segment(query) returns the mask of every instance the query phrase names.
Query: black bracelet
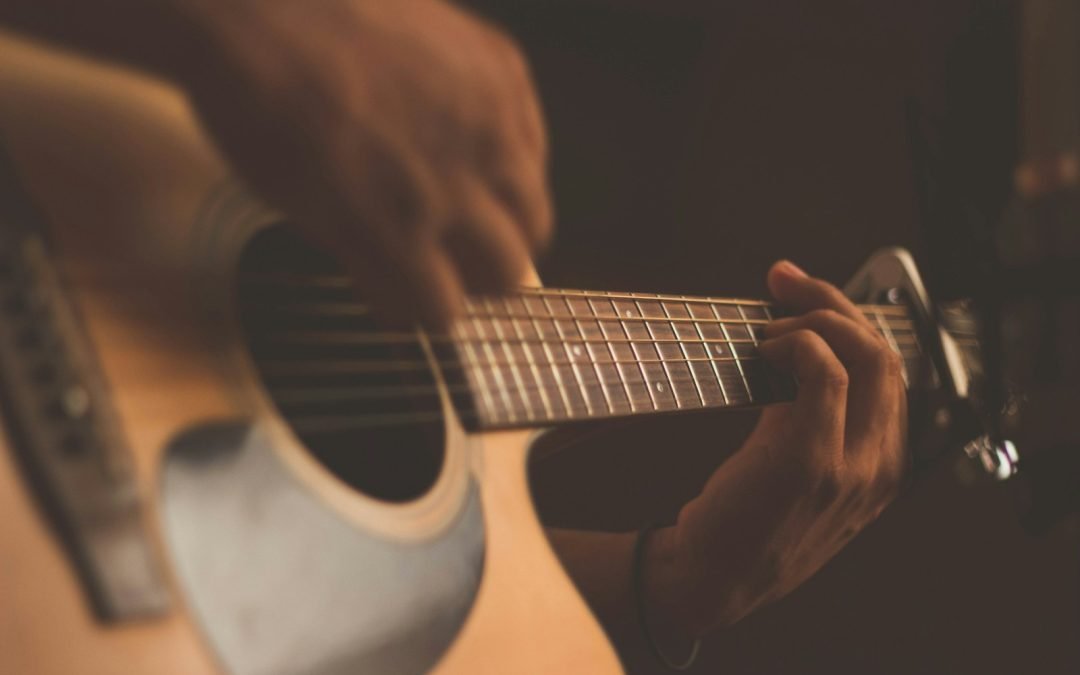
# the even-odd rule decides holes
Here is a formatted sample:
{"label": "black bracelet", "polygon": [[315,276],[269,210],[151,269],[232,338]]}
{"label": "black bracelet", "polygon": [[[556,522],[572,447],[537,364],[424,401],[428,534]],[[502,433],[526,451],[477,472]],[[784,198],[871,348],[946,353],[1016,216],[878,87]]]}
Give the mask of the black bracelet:
{"label": "black bracelet", "polygon": [[646,545],[652,532],[660,526],[656,523],[648,523],[639,530],[633,553],[632,566],[632,585],[639,624],[645,641],[655,658],[664,666],[673,671],[687,671],[693,666],[697,659],[701,646],[701,637],[695,638],[689,654],[683,662],[674,662],[665,655],[656,642],[650,629],[646,614],[646,602],[644,590],[644,579],[645,575],[644,564]]}

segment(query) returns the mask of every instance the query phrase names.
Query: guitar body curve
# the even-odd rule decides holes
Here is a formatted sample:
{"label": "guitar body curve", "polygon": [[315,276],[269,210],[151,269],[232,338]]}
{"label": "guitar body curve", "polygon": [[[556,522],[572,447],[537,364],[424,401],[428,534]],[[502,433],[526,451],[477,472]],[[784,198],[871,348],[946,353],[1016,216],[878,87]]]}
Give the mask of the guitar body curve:
{"label": "guitar body curve", "polygon": [[[0,35],[0,135],[28,192],[45,215],[58,265],[81,315],[130,453],[147,532],[165,573],[171,608],[158,619],[104,623],[94,615],[62,549],[53,536],[5,440],[0,443],[0,672],[206,674],[263,672],[476,673],[622,672],[614,652],[557,561],[533,510],[525,472],[532,433],[518,430],[468,435],[447,412],[445,461],[438,478],[423,498],[392,505],[353,492],[309,456],[265,401],[229,315],[230,279],[243,243],[275,217],[234,188],[224,164],[199,130],[182,96],[159,81]],[[286,641],[300,627],[330,638],[306,647]],[[253,502],[259,488],[276,481],[284,501]],[[255,652],[277,643],[276,658],[259,661]],[[341,564],[317,566],[319,547]],[[291,526],[270,516],[307,514]]]}

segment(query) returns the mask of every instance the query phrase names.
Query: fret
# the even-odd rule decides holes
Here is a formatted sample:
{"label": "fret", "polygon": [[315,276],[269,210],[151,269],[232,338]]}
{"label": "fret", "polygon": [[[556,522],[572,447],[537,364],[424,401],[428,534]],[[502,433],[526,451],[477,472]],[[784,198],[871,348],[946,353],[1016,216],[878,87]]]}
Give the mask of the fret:
{"label": "fret", "polygon": [[737,340],[744,341],[752,339],[750,332],[744,323],[746,321],[742,313],[740,305],[734,304],[726,304],[724,305],[714,305],[713,308],[716,313],[716,318],[722,322],[722,326],[729,340]]}
{"label": "fret", "polygon": [[[701,363],[708,355],[704,347],[699,343],[681,341],[679,346],[690,370],[693,381],[703,406],[708,407],[720,406],[727,403],[717,382],[712,376],[712,363]],[[683,303],[668,310],[669,315],[676,314],[692,317],[691,307],[689,303]],[[693,333],[688,339],[699,336],[693,323],[685,325],[691,326]]]}
{"label": "fret", "polygon": [[[629,403],[624,398],[617,372],[612,368],[610,372],[602,368],[600,363],[580,344],[573,344],[570,348],[578,359],[586,363],[582,368],[583,372],[588,370],[591,362],[591,371],[587,376],[590,386],[594,377],[599,386],[605,408],[607,413],[620,413],[629,412]],[[583,326],[581,318],[576,318],[568,323],[564,333],[565,338],[576,336],[583,341],[587,338],[585,332],[592,329]],[[582,311],[590,311],[587,301]],[[614,374],[614,378],[606,378],[605,373]],[[595,328],[599,332],[599,325]]]}
{"label": "fret", "polygon": [[[707,322],[714,323],[725,323],[731,326],[763,326],[768,322],[761,320],[751,319],[743,320],[738,318],[724,319],[710,318]],[[689,323],[700,320],[688,318],[668,318],[651,316],[647,319],[659,320],[664,322],[683,323]],[[573,318],[568,309],[562,309],[560,314],[554,314],[540,315],[546,318]],[[610,318],[632,319],[644,319],[636,314],[624,314],[617,317]],[[504,318],[527,318],[527,317],[517,314],[511,314]],[[749,339],[748,332],[744,330],[739,333],[745,335],[745,339]],[[476,317],[479,318],[488,318],[486,317]],[[735,306],[731,306],[733,310]]]}
{"label": "fret", "polygon": [[[613,301],[617,300],[644,301],[648,302],[668,300],[682,302],[682,297],[640,293],[625,293],[605,291],[591,291],[550,288],[535,288],[531,287],[519,290],[521,294],[543,297],[548,296],[556,296],[564,298],[575,297],[590,299],[601,298]],[[766,306],[768,302],[759,300],[703,297],[686,297],[685,302],[711,305],[736,304]],[[657,313],[655,318],[660,318],[663,313]],[[903,314],[902,307],[897,313]]]}
{"label": "fret", "polygon": [[[630,389],[624,381],[616,362],[616,355],[605,335],[600,323],[594,318],[578,320],[578,330],[581,335],[588,354],[606,391],[607,398],[613,409],[619,412],[632,412],[634,408],[632,402]],[[585,310],[590,316],[594,316],[594,311],[590,305]]]}
{"label": "fret", "polygon": [[[733,349],[730,355],[734,356],[734,365],[742,385],[742,392],[745,392],[746,399],[745,403],[754,403],[754,399],[740,359]],[[736,308],[724,305],[713,305],[712,309],[715,314],[717,319],[724,321],[725,315],[731,316],[733,309],[736,317],[741,318],[741,316]],[[731,332],[727,323],[721,323],[720,328],[725,338],[729,344],[729,348],[733,347],[732,342]],[[733,398],[739,401],[742,397],[737,394]]]}
{"label": "fret", "polygon": [[745,377],[738,360],[727,360],[723,361],[715,361],[714,364],[722,380],[731,405],[746,405],[755,403],[752,399]]}
{"label": "fret", "polygon": [[589,300],[590,307],[594,315],[599,318],[617,318],[618,314],[612,302],[605,298],[593,298]]}
{"label": "fret", "polygon": [[[654,402],[658,408],[675,409],[680,407],[673,380],[665,364],[658,345],[654,343],[635,344],[635,353],[642,362],[641,367]],[[653,330],[650,326],[651,322],[629,322],[624,319],[623,323],[627,328],[627,334],[633,331],[643,331],[651,338],[655,340],[652,334]],[[627,311],[642,317],[646,315],[635,301],[635,308]]]}
{"label": "fret", "polygon": [[588,300],[584,298],[566,298],[565,301],[569,309],[571,315],[578,318],[586,318],[595,316]]}
{"label": "fret", "polygon": [[[725,342],[716,342],[707,340],[700,323],[695,321],[693,324],[695,332],[700,341],[700,347],[703,355],[711,360],[707,366],[715,378],[714,385],[722,400],[717,402],[717,405],[731,405],[731,400],[727,392],[714,358],[724,358],[728,352],[724,348]],[[712,318],[712,313],[708,305],[696,305],[687,303],[686,307],[691,318]],[[700,366],[690,365],[694,368]]]}
{"label": "fret", "polygon": [[[795,376],[773,373],[772,379],[774,398],[778,400],[790,401],[795,399],[797,386]],[[771,308],[767,305],[760,308],[766,320],[773,321],[774,317]]]}
{"label": "fret", "polygon": [[[665,394],[662,384],[658,389],[656,382],[656,366],[660,364],[659,357],[656,346],[645,340],[637,340],[630,342],[632,362],[638,373],[642,374],[642,379],[640,379],[654,411],[659,410],[670,409],[669,398],[670,394]],[[629,336],[631,328],[624,323],[618,324],[622,332]],[[637,329],[645,330],[644,324],[635,324]],[[676,400],[671,399],[671,404]]]}
{"label": "fret", "polygon": [[473,344],[468,338],[466,324],[459,322],[455,327],[457,332],[464,333],[465,340],[460,343],[461,349],[465,355],[468,367],[466,369],[474,389],[478,393],[484,408],[490,413],[493,423],[499,423],[499,409],[491,393],[491,389],[488,385]]}
{"label": "fret", "polygon": [[[515,357],[507,340],[509,326],[502,324],[513,320],[500,318],[497,314],[495,307],[490,299],[486,298],[482,300],[484,308],[491,317],[488,322],[487,332],[493,335],[491,348],[493,353],[497,350],[501,351],[506,358],[505,365],[513,385],[511,392],[521,401],[525,419],[538,419],[539,406],[534,406],[532,399],[535,393],[532,387],[526,385],[521,372],[524,360]],[[502,368],[503,362],[491,365]]]}
{"label": "fret", "polygon": [[[666,339],[669,333],[676,341],[672,343],[664,343],[656,345],[662,360],[678,404],[679,408],[693,408],[705,406],[704,398],[686,359],[688,358],[677,340],[674,324],[670,323],[664,324],[656,324],[663,327],[657,330],[650,328],[655,340],[659,337]],[[660,302],[659,307],[670,320],[673,310],[666,303]]]}
{"label": "fret", "polygon": [[[652,403],[654,410],[671,410],[677,407],[668,376],[661,363],[656,345],[644,321],[627,318],[623,318],[618,322],[630,343],[639,370],[642,376],[642,381]],[[640,315],[639,311],[623,307],[623,317],[633,317]]]}
{"label": "fret", "polygon": [[[618,320],[608,319],[600,319],[597,325],[605,342],[604,347],[614,363],[621,380],[632,411],[646,411],[655,409],[644,374],[637,362],[637,356],[622,325]],[[591,301],[591,309],[597,317],[617,317],[615,306],[609,301]]]}
{"label": "fret", "polygon": [[[554,324],[548,320],[537,318],[534,312],[536,308],[527,296],[522,300],[530,317],[530,322],[536,334],[541,340],[540,344],[551,374],[557,383],[559,393],[569,417],[588,413],[588,408],[579,390],[570,387],[568,381],[564,376],[564,372],[561,366],[557,365],[551,344],[545,337],[545,328],[554,332]],[[546,307],[542,299],[538,301],[541,309],[546,313]]]}
{"label": "fret", "polygon": [[[529,342],[542,342],[546,341],[559,344],[581,345],[585,346],[610,343],[627,344],[638,342],[653,344],[696,344],[712,347],[707,343],[716,343],[715,355],[721,357],[726,353],[730,354],[732,350],[724,351],[723,347],[729,345],[743,353],[753,354],[755,339],[729,341],[723,338],[723,334],[719,326],[714,326],[716,333],[722,337],[707,339],[668,339],[660,338],[654,339],[650,337],[631,339],[625,337],[613,338],[602,337],[605,333],[597,329],[591,321],[581,326],[590,335],[596,332],[596,337],[579,338],[575,337],[563,338],[559,336],[556,322],[548,322],[545,328],[542,320],[540,320],[544,333],[551,333],[545,337],[527,336],[522,341]],[[316,334],[312,339],[329,343],[340,342],[346,344],[354,344],[347,338],[335,339],[331,336],[324,340]],[[895,338],[899,344],[914,344],[911,340],[901,335]],[[618,322],[605,321],[605,329],[612,326],[619,326]],[[561,324],[570,329],[574,323],[560,319]],[[638,332],[644,327],[644,323],[634,326],[634,331]],[[509,326],[511,321],[507,319],[503,325]],[[414,339],[406,344],[415,343]]]}
{"label": "fret", "polygon": [[737,306],[739,307],[743,319],[750,323],[771,322],[772,318],[771,312],[769,306],[764,304],[743,303],[739,302]]}
{"label": "fret", "polygon": [[[771,377],[766,363],[759,359],[741,359],[739,353],[740,345],[735,345],[736,358],[740,358],[739,365],[750,389],[752,401],[771,401],[774,393],[770,384]],[[747,331],[753,342],[752,354],[756,356],[759,342],[759,336],[747,327]],[[740,303],[737,307],[740,316],[745,322],[748,318],[744,308]]]}
{"label": "fret", "polygon": [[[448,373],[460,366],[466,382],[459,389],[472,394],[485,425],[506,426],[673,410],[753,405],[792,399],[795,379],[775,373],[757,352],[766,326],[773,318],[768,302],[712,301],[681,296],[568,292],[522,293],[514,296],[487,299],[469,306],[471,317],[455,325],[453,345],[458,358],[452,364],[439,359]],[[887,307],[861,309],[892,347],[908,361],[918,357],[919,345],[905,309]],[[306,345],[350,345],[355,331],[326,331],[287,335],[287,340]],[[354,364],[339,361],[334,367],[343,372]]]}
{"label": "fret", "polygon": [[[516,341],[509,348],[518,362],[524,361],[528,366],[529,372],[532,376],[532,381],[536,382],[536,390],[545,418],[550,419],[555,417],[554,409],[548,396],[548,387],[540,376],[540,369],[523,339],[524,334],[516,319],[510,319],[510,329]],[[502,303],[503,308],[509,315],[514,309],[512,298],[503,298]]]}
{"label": "fret", "polygon": [[[654,353],[645,346],[640,351],[648,357],[639,359],[634,354],[625,362],[663,365],[667,363],[714,363],[730,366],[737,377],[736,359],[695,358],[687,359],[680,354],[677,345],[660,345],[665,347],[664,351],[670,355],[667,357],[659,356],[659,350],[655,359],[648,355]],[[331,373],[336,369],[345,372],[354,364],[357,368],[357,372],[372,372],[373,367],[377,373],[381,363],[387,368],[399,365],[399,370],[412,371],[427,368],[425,363],[417,361],[407,361],[397,362],[387,361],[373,362],[360,360],[358,361],[336,361],[329,363],[322,362]],[[526,358],[520,358],[512,361],[497,358],[493,363],[486,360],[477,365],[490,368],[494,366],[504,368],[516,365],[523,368],[529,364]],[[558,365],[572,368],[576,361],[564,360],[556,360],[552,362],[538,359],[538,364],[549,366]],[[760,356],[754,355],[739,359],[744,364],[760,360]],[[302,361],[297,367],[302,375],[305,368],[313,367],[318,364],[309,364]],[[453,364],[443,363],[444,367],[448,369],[454,368]],[[587,357],[577,363],[592,363]],[[610,362],[609,357],[605,356],[603,363]],[[289,370],[283,365],[284,370]]]}
{"label": "fret", "polygon": [[[669,401],[670,394],[665,392],[663,385],[657,386],[657,368],[666,380],[666,374],[662,369],[659,359],[659,355],[654,344],[649,342],[639,340],[632,344],[634,361],[641,374],[643,383],[655,410],[668,409],[674,402],[673,398]],[[628,330],[624,323],[623,329]]]}
{"label": "fret", "polygon": [[[634,408],[630,390],[614,362],[614,354],[606,344],[589,343],[588,350],[603,386],[609,405],[614,412],[621,413],[633,412]],[[586,301],[580,309],[580,314],[585,317],[578,320],[578,331],[583,339],[603,339],[604,334],[592,304]]]}
{"label": "fret", "polygon": [[[594,370],[587,362],[584,346],[580,344],[569,344],[565,338],[578,335],[576,324],[572,319],[559,319],[554,322],[562,343],[563,350],[570,363],[569,370],[578,386],[590,416],[599,416],[612,412],[607,400],[602,386]],[[572,316],[564,300],[558,299],[544,298],[544,302],[552,316],[567,317]],[[565,376],[567,373],[566,369],[559,366]]]}
{"label": "fret", "polygon": [[[490,341],[488,341],[482,323],[474,317],[471,321],[473,327],[481,341],[481,349],[488,359],[492,373],[492,378],[495,382],[498,394],[505,404],[508,417],[511,423],[525,418],[523,407],[519,402],[514,400],[511,389],[503,376],[502,370],[499,365]],[[519,401],[521,395],[519,392]]]}
{"label": "fret", "polygon": [[659,410],[673,410],[678,408],[677,402],[671,391],[671,384],[667,373],[660,362],[645,362],[640,365],[643,375],[655,408]]}
{"label": "fret", "polygon": [[[545,411],[551,419],[572,415],[572,410],[561,389],[541,343],[530,342],[529,338],[535,334],[539,337],[532,322],[516,319],[511,319],[516,336],[521,342],[521,348],[538,384],[541,398]],[[519,309],[524,307],[524,302],[519,298],[507,298],[508,307],[511,303],[519,305]]]}

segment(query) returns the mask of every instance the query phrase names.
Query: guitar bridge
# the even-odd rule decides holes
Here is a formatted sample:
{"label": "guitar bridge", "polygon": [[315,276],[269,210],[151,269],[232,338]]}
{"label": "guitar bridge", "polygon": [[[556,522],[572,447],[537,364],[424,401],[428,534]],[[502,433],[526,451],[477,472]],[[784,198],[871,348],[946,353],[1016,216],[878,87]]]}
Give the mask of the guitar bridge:
{"label": "guitar bridge", "polygon": [[145,527],[130,455],[111,413],[108,393],[82,324],[53,267],[37,218],[22,196],[6,162],[0,157],[0,319],[0,410],[11,450],[41,510],[68,554],[97,617],[108,622],[158,615],[168,608],[168,594]]}

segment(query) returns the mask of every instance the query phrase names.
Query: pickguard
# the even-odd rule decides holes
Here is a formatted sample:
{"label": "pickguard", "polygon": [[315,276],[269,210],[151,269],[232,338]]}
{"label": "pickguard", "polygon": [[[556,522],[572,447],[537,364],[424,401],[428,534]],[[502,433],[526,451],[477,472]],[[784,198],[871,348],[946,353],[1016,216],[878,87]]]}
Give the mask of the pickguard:
{"label": "pickguard", "polygon": [[162,507],[165,535],[184,596],[226,670],[237,675],[357,675],[408,675],[429,671],[455,638],[472,606],[481,580],[485,547],[484,526],[477,486],[471,477],[459,514],[436,535],[421,541],[396,541],[363,530],[326,504],[292,473],[273,447],[271,437],[257,425],[237,422],[203,427],[181,436],[169,447],[164,464]]}

